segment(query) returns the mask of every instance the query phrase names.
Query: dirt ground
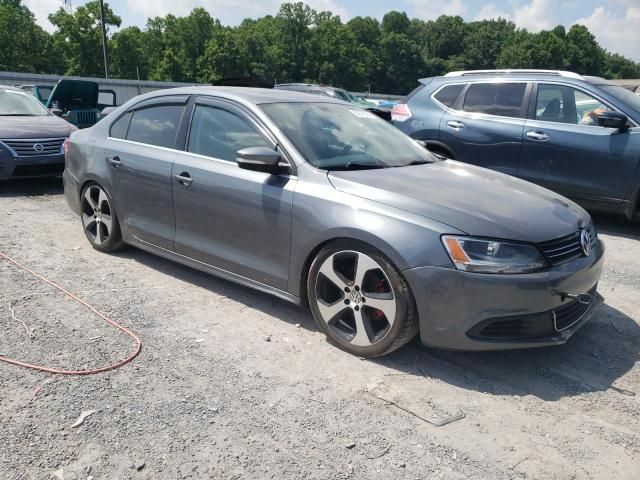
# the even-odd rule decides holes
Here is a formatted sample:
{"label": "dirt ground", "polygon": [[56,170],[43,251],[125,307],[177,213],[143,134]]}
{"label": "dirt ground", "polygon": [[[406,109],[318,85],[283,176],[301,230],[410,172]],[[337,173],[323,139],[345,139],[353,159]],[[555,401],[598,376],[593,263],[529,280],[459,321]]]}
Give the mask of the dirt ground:
{"label": "dirt ground", "polygon": [[[537,350],[481,353],[456,353],[423,348],[417,340],[388,357],[364,361],[332,347],[316,329],[308,310],[132,249],[110,256],[91,250],[77,219],[67,207],[58,181],[0,183],[0,250],[67,288],[140,335],[144,345],[141,356],[119,370],[88,377],[55,376],[0,363],[0,479],[175,479],[179,478],[272,479],[640,479],[640,225],[609,217],[595,217],[608,249],[600,290],[606,301],[591,321],[564,346]],[[123,358],[134,348],[132,341],[77,304],[0,259],[0,354],[50,366],[91,369]],[[97,410],[78,427],[71,427],[83,411]]]}

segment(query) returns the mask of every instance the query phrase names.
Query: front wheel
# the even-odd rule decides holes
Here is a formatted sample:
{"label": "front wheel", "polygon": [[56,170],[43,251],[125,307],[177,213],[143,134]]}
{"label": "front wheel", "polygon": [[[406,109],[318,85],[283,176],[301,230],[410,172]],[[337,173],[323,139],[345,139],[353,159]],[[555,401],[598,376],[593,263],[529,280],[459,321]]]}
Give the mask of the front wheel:
{"label": "front wheel", "polygon": [[418,320],[414,300],[408,285],[398,270],[379,252],[365,244],[354,241],[337,241],[326,246],[318,254],[311,266],[307,283],[307,293],[312,312],[317,324],[332,342],[350,353],[364,357],[383,356],[404,345],[414,337],[418,330]]}

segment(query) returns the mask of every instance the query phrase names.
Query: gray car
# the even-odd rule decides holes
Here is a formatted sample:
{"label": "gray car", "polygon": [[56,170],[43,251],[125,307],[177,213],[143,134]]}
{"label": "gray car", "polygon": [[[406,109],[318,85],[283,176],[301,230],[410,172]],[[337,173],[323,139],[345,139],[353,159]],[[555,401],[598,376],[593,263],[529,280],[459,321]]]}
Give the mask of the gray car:
{"label": "gray car", "polygon": [[65,140],[76,127],[49,112],[39,101],[21,89],[0,85],[0,180],[5,180],[10,178],[56,176],[61,175],[64,168],[64,159],[63,144]]}
{"label": "gray car", "polygon": [[539,186],[503,174],[453,161],[440,161],[420,145],[374,115],[338,100],[293,92],[243,88],[191,87],[149,93],[131,100],[91,128],[74,132],[70,139],[63,178],[68,205],[79,215],[88,241],[99,251],[113,251],[126,243],[192,267],[309,306],[318,325],[333,343],[361,357],[383,355],[401,346],[418,334],[424,344],[445,348],[477,350],[529,347],[562,344],[588,319],[600,301],[595,289],[602,270],[604,249],[588,214],[574,203]]}

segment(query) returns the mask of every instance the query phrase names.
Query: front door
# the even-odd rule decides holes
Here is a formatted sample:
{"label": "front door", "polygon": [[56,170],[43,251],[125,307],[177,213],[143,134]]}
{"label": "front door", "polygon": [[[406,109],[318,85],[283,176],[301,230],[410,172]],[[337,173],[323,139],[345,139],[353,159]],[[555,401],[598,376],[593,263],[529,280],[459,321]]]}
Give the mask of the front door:
{"label": "front door", "polygon": [[450,147],[456,160],[488,168],[512,175],[517,174],[526,111],[525,102],[527,83],[471,83],[453,108],[447,109],[440,122],[440,140]]}
{"label": "front door", "polygon": [[279,289],[287,289],[290,249],[292,200],[296,177],[289,174],[276,175],[240,169],[235,161],[236,151],[243,148],[261,146],[275,149],[275,143],[269,133],[249,114],[239,107],[228,102],[202,98],[196,102],[184,152],[179,154],[173,168],[173,194],[176,223],[175,244],[176,252],[216,267]]}
{"label": "front door", "polygon": [[538,84],[535,107],[525,125],[525,135],[520,165],[519,176],[547,187],[569,197],[616,202],[625,199],[629,191],[640,157],[640,131],[637,127],[623,131],[597,126],[597,113],[611,109],[609,105],[582,90],[560,84]]}

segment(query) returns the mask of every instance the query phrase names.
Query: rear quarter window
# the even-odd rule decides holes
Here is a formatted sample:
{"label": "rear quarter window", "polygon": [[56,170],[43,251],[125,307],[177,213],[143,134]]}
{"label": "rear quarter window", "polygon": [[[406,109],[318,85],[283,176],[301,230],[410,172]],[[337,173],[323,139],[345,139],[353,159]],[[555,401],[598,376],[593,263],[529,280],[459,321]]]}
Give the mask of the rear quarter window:
{"label": "rear quarter window", "polygon": [[465,84],[454,84],[446,86],[438,91],[434,96],[436,100],[447,107],[452,107],[458,97],[464,88]]}
{"label": "rear quarter window", "polygon": [[124,139],[126,138],[128,128],[132,113],[128,112],[122,116],[118,119],[111,125],[110,130],[109,136],[113,138]]}

